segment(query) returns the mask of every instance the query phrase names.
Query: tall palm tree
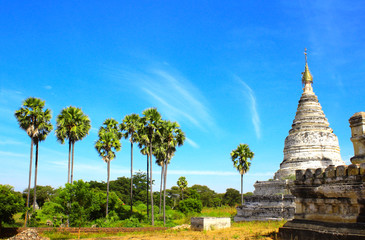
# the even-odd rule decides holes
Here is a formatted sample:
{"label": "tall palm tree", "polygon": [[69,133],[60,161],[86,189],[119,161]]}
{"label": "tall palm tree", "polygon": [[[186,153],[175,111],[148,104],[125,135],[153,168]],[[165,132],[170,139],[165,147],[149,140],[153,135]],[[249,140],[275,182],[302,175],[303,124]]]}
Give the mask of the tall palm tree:
{"label": "tall palm tree", "polygon": [[44,141],[49,133],[52,131],[53,127],[50,121],[52,117],[51,112],[48,108],[45,111],[40,114],[39,123],[39,130],[38,134],[34,139],[34,143],[36,146],[35,166],[34,188],[33,210],[35,211],[36,205],[36,190],[37,182],[38,162],[38,154],[39,142]]}
{"label": "tall palm tree", "polygon": [[149,185],[149,154],[148,147],[146,145],[142,144],[142,141],[140,137],[139,140],[139,146],[141,149],[140,151],[142,155],[146,155],[147,160],[146,183],[146,196],[147,214],[147,218],[149,218]]}
{"label": "tall palm tree", "polygon": [[136,136],[137,132],[141,125],[140,118],[138,114],[130,114],[132,115],[127,115],[123,120],[123,121],[120,126],[121,131],[125,133],[123,135],[126,140],[129,136],[129,138],[131,145],[131,174],[130,193],[130,204],[131,206],[130,211],[131,215],[133,211],[133,143],[137,141],[138,140],[138,136]]}
{"label": "tall palm tree", "polygon": [[150,108],[145,110],[141,113],[145,116],[142,117],[141,121],[144,126],[141,137],[149,146],[150,169],[150,173],[151,203],[151,218],[152,226],[154,226],[154,212],[153,193],[153,189],[152,182],[153,184],[152,175],[153,175],[152,168],[152,148],[153,142],[157,140],[158,139],[159,131],[159,127],[161,123],[161,116],[159,112],[158,112],[156,108]]}
{"label": "tall palm tree", "polygon": [[[68,168],[68,183],[73,182],[73,176],[74,154],[74,148],[75,142],[81,140],[88,135],[88,133],[91,127],[90,122],[88,116],[84,114],[80,108],[72,107],[74,106],[70,106],[63,109],[57,117],[57,121],[56,136],[59,141],[63,144],[67,138],[69,145]],[[72,164],[71,161],[71,155],[72,157]],[[72,154],[70,153],[72,149]]]}
{"label": "tall palm tree", "polygon": [[106,213],[106,217],[108,214],[109,192],[110,165],[110,161],[115,158],[115,153],[121,149],[121,145],[120,140],[122,137],[122,133],[119,131],[118,122],[112,118],[105,120],[103,124],[105,126],[101,126],[98,133],[99,138],[97,142],[95,143],[95,147],[99,154],[102,158],[107,164],[107,196]]}
{"label": "tall palm tree", "polygon": [[252,163],[247,160],[252,160],[253,156],[254,158],[254,153],[252,152],[247,144],[239,144],[237,148],[235,149],[230,153],[234,166],[239,172],[241,176],[241,205],[243,205],[243,174],[245,174],[249,169],[251,164]]}
{"label": "tall palm tree", "polygon": [[42,117],[44,106],[46,102],[38,98],[30,97],[24,101],[22,106],[19,110],[15,111],[15,116],[19,124],[20,128],[26,131],[31,140],[30,157],[29,175],[29,179],[27,197],[27,202],[26,206],[27,208],[25,216],[25,222],[24,226],[27,227],[28,218],[28,214],[30,194],[31,176],[32,165],[33,147],[35,138],[39,135],[39,128]]}
{"label": "tall palm tree", "polygon": [[156,159],[156,164],[161,167],[161,176],[160,187],[160,191],[159,210],[159,214],[161,213],[162,205],[162,196],[163,190],[162,192],[163,184],[165,165],[164,163],[166,158],[166,150],[163,145],[165,144],[160,144],[159,146],[155,146],[154,150],[154,154]]}
{"label": "tall palm tree", "polygon": [[164,191],[163,208],[163,212],[164,226],[166,223],[165,215],[166,197],[166,189],[167,171],[168,165],[170,162],[176,151],[176,147],[178,146],[182,146],[186,138],[184,133],[180,128],[179,124],[176,122],[164,121],[163,124],[162,131],[161,129],[162,134],[161,134],[165,144],[166,144],[166,158],[164,162]]}

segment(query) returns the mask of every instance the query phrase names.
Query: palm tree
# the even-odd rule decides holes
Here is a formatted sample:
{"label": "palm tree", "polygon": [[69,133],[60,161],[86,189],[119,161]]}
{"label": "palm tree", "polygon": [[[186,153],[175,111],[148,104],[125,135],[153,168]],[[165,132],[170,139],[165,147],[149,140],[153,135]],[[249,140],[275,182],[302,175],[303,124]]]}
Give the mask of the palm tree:
{"label": "palm tree", "polygon": [[185,177],[183,176],[182,176],[178,179],[177,184],[180,189],[182,194],[182,198],[181,198],[183,201],[183,193],[187,187],[188,185],[188,183]]}
{"label": "palm tree", "polygon": [[160,144],[160,145],[155,147],[154,149],[154,153],[156,160],[156,164],[161,167],[161,174],[160,189],[160,193],[159,210],[159,214],[161,213],[162,199],[162,192],[164,175],[165,165],[164,163],[166,158],[166,150],[163,145],[165,144]]}
{"label": "palm tree", "polygon": [[27,225],[28,217],[29,201],[30,195],[31,175],[32,165],[33,147],[35,138],[39,135],[40,131],[39,127],[40,127],[45,102],[40,99],[32,97],[28,97],[23,103],[23,106],[19,110],[15,111],[15,116],[19,124],[20,128],[26,131],[26,132],[31,139],[30,158],[29,175],[29,179],[27,197],[27,202],[26,206],[27,208],[25,216],[25,228]]}
{"label": "palm tree", "polygon": [[166,144],[166,158],[164,162],[164,191],[163,208],[163,212],[164,226],[166,222],[165,217],[166,193],[166,189],[167,171],[168,164],[169,164],[176,151],[176,147],[178,146],[182,146],[185,140],[185,134],[180,128],[179,124],[176,122],[164,121],[163,124],[162,130],[162,134],[164,141]]}
{"label": "palm tree", "polygon": [[[56,135],[58,140],[64,145],[65,139],[68,139],[69,145],[68,168],[68,183],[73,182],[73,176],[74,154],[74,146],[75,142],[81,140],[86,136],[87,136],[90,129],[91,128],[90,121],[87,115],[85,115],[80,108],[72,107],[74,106],[70,106],[63,109],[57,117],[57,124]],[[72,157],[72,164],[71,161],[71,155]],[[72,149],[72,155],[70,154]]]}
{"label": "palm tree", "polygon": [[252,152],[247,144],[239,144],[237,148],[230,153],[234,166],[239,172],[241,176],[241,205],[243,205],[243,174],[245,174],[249,169],[251,164],[252,163],[247,160],[252,160],[253,156],[254,158],[254,153]]}
{"label": "palm tree", "polygon": [[121,147],[120,139],[122,138],[122,134],[119,130],[118,126],[118,122],[112,118],[104,120],[104,126],[100,127],[98,134],[99,138],[97,142],[95,143],[95,147],[99,154],[102,158],[107,164],[107,196],[106,213],[106,217],[108,214],[109,192],[110,165],[110,161],[115,158],[115,152],[120,151]]}
{"label": "palm tree", "polygon": [[51,112],[48,108],[45,111],[40,114],[39,123],[39,130],[38,134],[34,139],[34,143],[36,146],[35,166],[34,188],[33,210],[35,211],[36,205],[36,190],[37,182],[38,162],[38,152],[39,142],[44,141],[49,133],[52,131],[53,127],[50,121],[52,117]]}
{"label": "palm tree", "polygon": [[151,216],[152,226],[154,226],[154,212],[153,193],[153,189],[152,182],[153,184],[152,176],[153,172],[152,171],[152,147],[153,143],[157,138],[159,134],[159,127],[161,123],[161,116],[159,112],[158,112],[156,108],[150,108],[143,111],[142,123],[144,127],[141,132],[142,133],[141,137],[145,143],[146,142],[149,146],[150,170],[150,177],[151,199]]}
{"label": "palm tree", "polygon": [[123,120],[123,121],[120,126],[121,131],[125,133],[123,135],[126,140],[129,136],[129,138],[131,145],[131,174],[130,193],[130,204],[131,206],[130,211],[131,215],[133,211],[133,143],[137,141],[138,137],[139,136],[136,136],[137,132],[141,125],[140,118],[138,114],[130,114],[132,115],[127,115]]}
{"label": "palm tree", "polygon": [[147,160],[146,183],[146,196],[147,214],[147,218],[149,218],[149,191],[148,193],[149,189],[149,154],[148,147],[140,142],[143,140],[139,139],[139,146],[141,149],[140,151],[142,155],[146,155]]}

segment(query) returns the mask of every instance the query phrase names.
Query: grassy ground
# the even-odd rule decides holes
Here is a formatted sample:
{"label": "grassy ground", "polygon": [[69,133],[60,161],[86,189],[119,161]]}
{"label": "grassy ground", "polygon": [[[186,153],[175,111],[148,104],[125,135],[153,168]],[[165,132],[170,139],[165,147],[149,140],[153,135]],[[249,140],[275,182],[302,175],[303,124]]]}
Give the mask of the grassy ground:
{"label": "grassy ground", "polygon": [[[90,240],[95,239],[105,240],[109,239],[118,240],[116,239],[125,240],[144,240],[149,239],[153,240],[162,239],[186,239],[190,240],[206,239],[217,240],[240,239],[244,240],[249,239],[276,239],[278,228],[282,226],[285,222],[284,221],[278,222],[271,221],[273,222],[252,222],[232,223],[231,228],[227,229],[207,231],[191,231],[190,229],[176,230],[170,230],[158,232],[146,232],[124,233],[120,233],[117,235],[111,236],[104,233],[96,234],[81,234],[81,238]],[[204,208],[201,213],[188,215],[182,218],[173,220],[174,225],[190,224],[190,217],[229,217],[231,218],[236,215],[236,209],[233,207],[221,207],[219,208]],[[48,237],[52,239],[77,239],[79,234],[72,234],[51,232],[42,234],[42,236]],[[15,218],[17,226],[22,226],[25,220],[21,218],[21,214],[17,214],[14,218]]]}
{"label": "grassy ground", "polygon": [[[242,240],[257,239],[277,239],[278,228],[282,226],[285,222],[283,221],[279,222],[273,221],[267,222],[252,222],[232,223],[231,228],[208,231],[193,231],[189,229],[177,230],[170,230],[158,232],[150,232],[122,233],[112,236],[107,236],[106,234],[82,235],[80,236],[85,240],[131,240],[145,240],[149,239],[153,240],[162,239],[172,239],[201,240],[205,239],[214,240],[242,239]],[[77,234],[73,235],[70,234],[66,235],[60,235],[58,232],[53,234],[45,234],[44,236],[50,237],[52,239],[69,239],[78,238]]]}

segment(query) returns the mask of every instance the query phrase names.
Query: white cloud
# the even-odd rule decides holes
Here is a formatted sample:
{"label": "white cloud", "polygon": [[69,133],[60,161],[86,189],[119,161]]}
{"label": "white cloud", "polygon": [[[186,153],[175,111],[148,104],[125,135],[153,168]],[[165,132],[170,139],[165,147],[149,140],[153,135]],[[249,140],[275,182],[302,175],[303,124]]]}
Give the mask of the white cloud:
{"label": "white cloud", "polygon": [[199,148],[199,145],[191,139],[186,137],[186,142],[190,145],[195,148]]}
{"label": "white cloud", "polygon": [[208,129],[217,128],[214,120],[207,106],[208,105],[206,100],[200,91],[187,79],[182,76],[176,71],[171,68],[168,64],[164,64],[160,67],[156,67],[151,69],[145,69],[138,72],[134,72],[126,70],[109,70],[109,75],[116,81],[121,82],[125,88],[126,82],[133,85],[131,86],[134,88],[140,89],[142,93],[141,97],[145,98],[155,106],[161,113],[163,117],[174,121],[178,121],[181,124],[188,124],[196,127],[204,131],[208,131]]}
{"label": "white cloud", "polygon": [[20,157],[22,158],[29,157],[28,155],[19,153],[9,152],[4,151],[0,151],[0,157],[5,157],[3,156],[12,157]]}
{"label": "white cloud", "polygon": [[261,135],[260,118],[257,109],[256,97],[253,91],[242,79],[237,76],[235,76],[235,78],[243,87],[242,93],[247,97],[250,103],[251,117],[252,122],[254,126],[255,132],[258,139],[262,138],[261,137]]}
{"label": "white cloud", "polygon": [[52,86],[48,85],[47,85],[43,87],[47,90],[51,90],[52,88]]}
{"label": "white cloud", "polygon": [[[225,176],[235,176],[239,174],[237,171],[200,171],[182,170],[170,170],[169,169],[168,174],[175,175],[206,175]],[[246,176],[271,176],[275,173],[269,172],[265,172],[267,173],[248,173],[244,175]]]}
{"label": "white cloud", "polygon": [[26,145],[25,143],[9,139],[5,139],[7,140],[0,140],[0,145]]}

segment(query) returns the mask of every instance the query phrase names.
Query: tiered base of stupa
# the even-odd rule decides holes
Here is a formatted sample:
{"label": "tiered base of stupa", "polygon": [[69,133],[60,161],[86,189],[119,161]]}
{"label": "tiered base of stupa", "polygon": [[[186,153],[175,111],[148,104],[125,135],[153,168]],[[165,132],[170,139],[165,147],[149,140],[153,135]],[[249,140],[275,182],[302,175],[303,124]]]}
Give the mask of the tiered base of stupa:
{"label": "tiered base of stupa", "polygon": [[245,201],[243,205],[236,208],[237,210],[237,214],[234,218],[234,221],[263,221],[274,220],[293,219],[295,210],[295,200],[294,196],[287,194],[288,192],[289,185],[288,181],[263,181],[261,182],[255,182],[255,188],[254,195],[245,197],[244,200]]}

